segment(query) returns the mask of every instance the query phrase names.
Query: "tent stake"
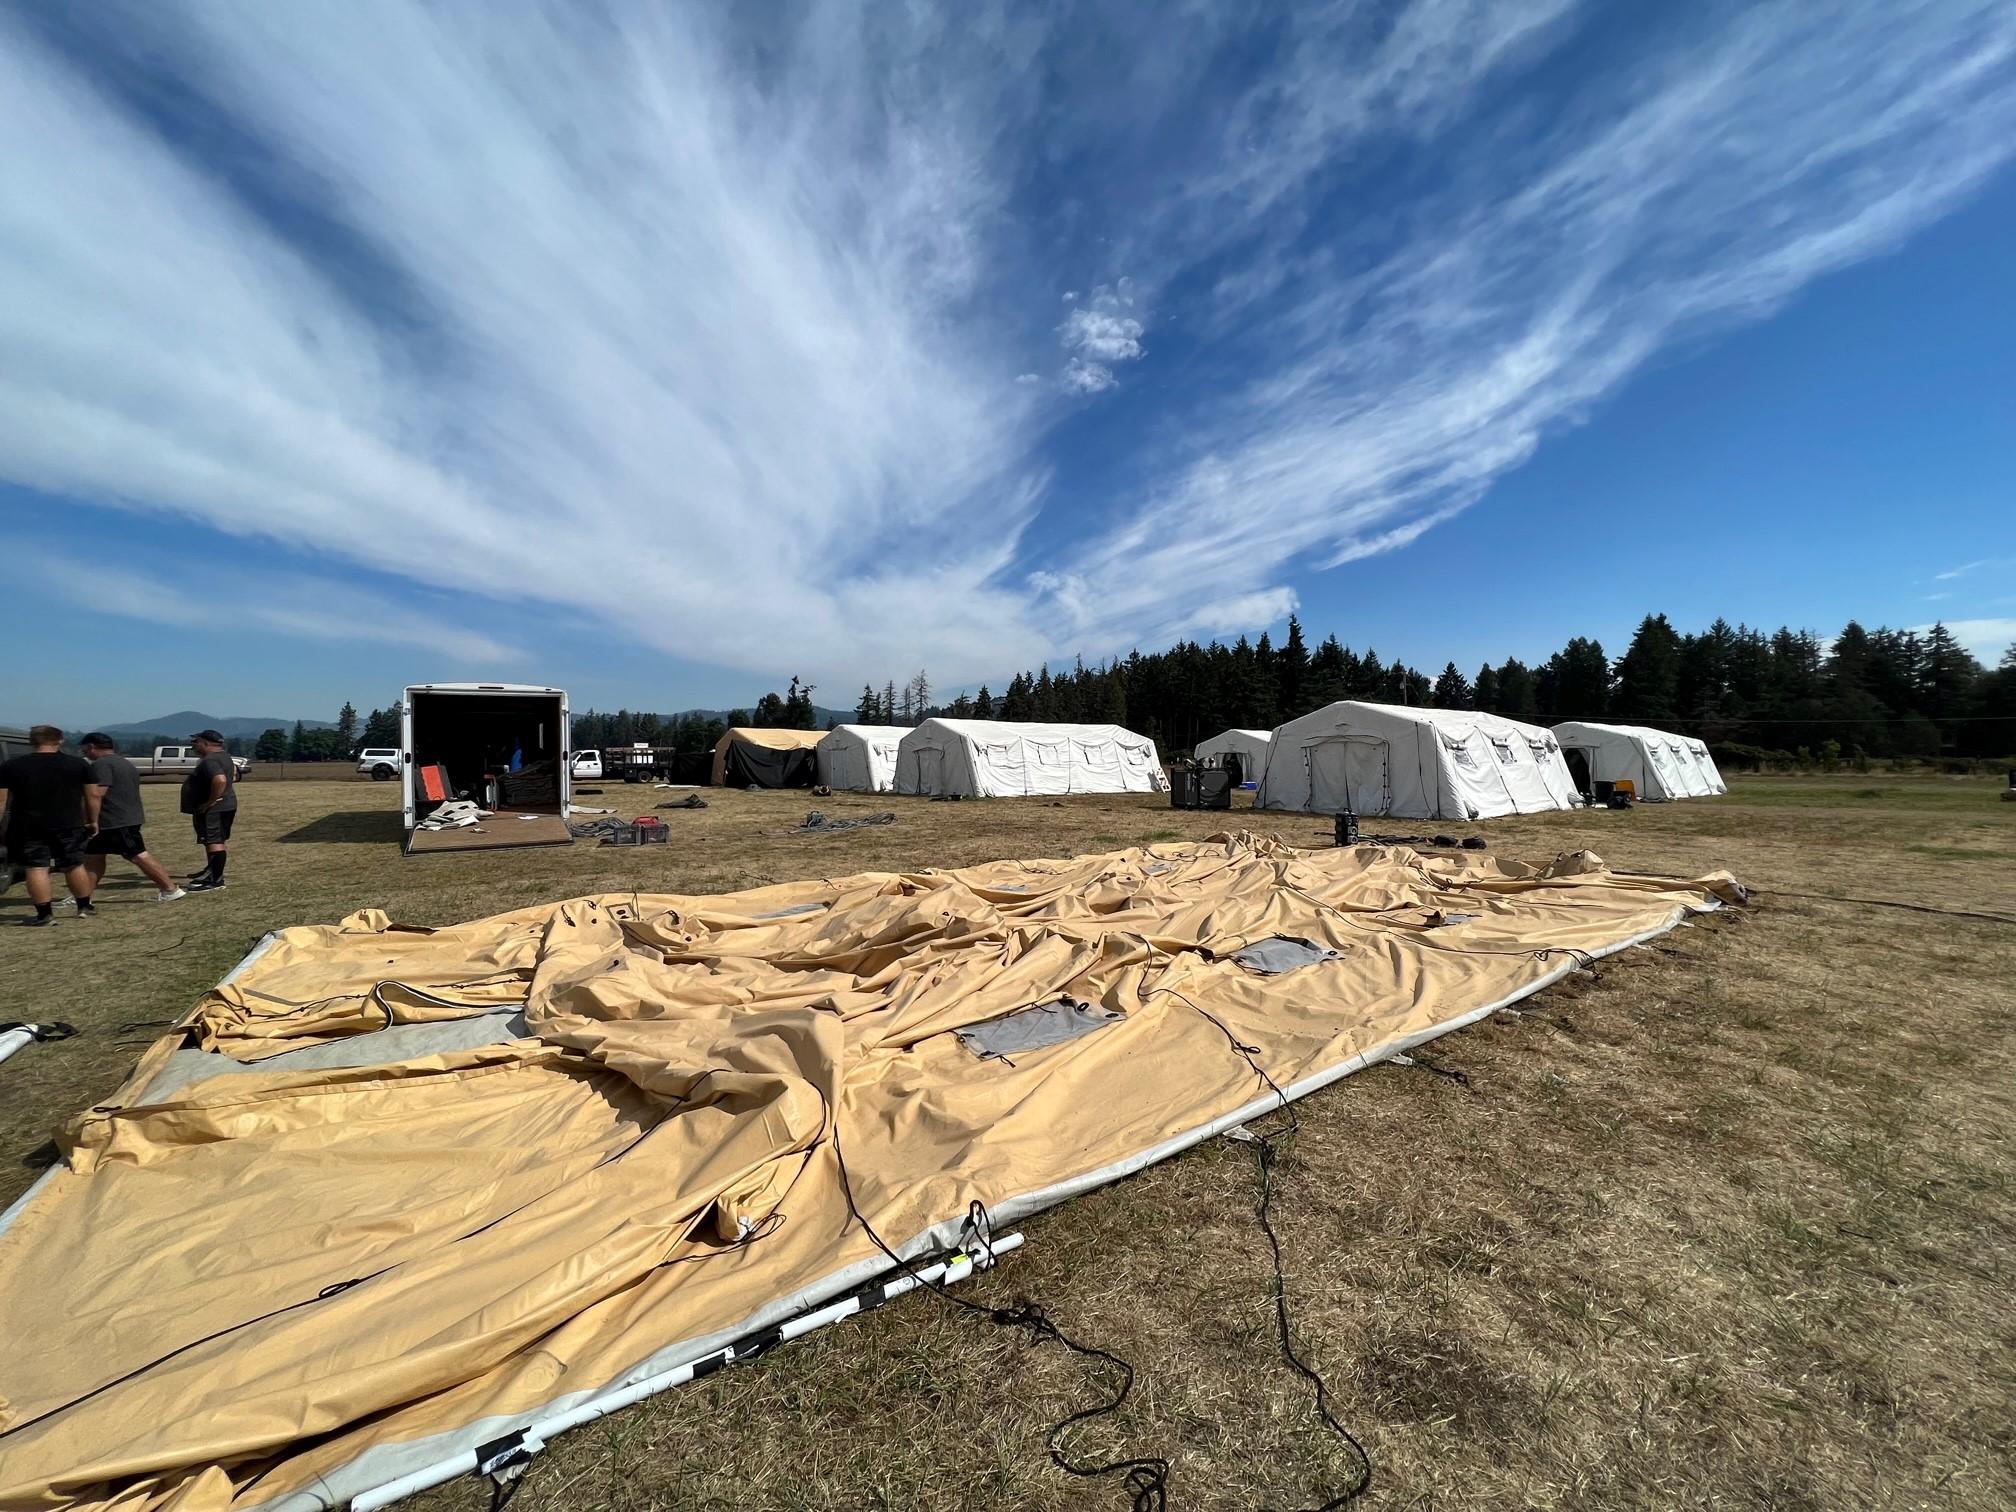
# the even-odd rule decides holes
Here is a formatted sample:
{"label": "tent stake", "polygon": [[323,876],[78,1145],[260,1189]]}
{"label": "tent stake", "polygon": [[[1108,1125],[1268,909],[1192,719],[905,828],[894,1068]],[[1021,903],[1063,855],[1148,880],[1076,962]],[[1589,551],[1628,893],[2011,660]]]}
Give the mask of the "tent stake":
{"label": "tent stake", "polygon": [[[555,1436],[732,1364],[755,1359],[776,1346],[897,1298],[928,1283],[950,1286],[966,1279],[988,1262],[961,1251],[941,1261],[875,1284],[689,1361],[625,1386],[613,1388],[572,1409],[535,1422],[503,1438],[453,1456],[357,1495],[349,1503],[350,1512],[371,1512],[466,1474],[503,1472],[524,1466]],[[989,1247],[995,1257],[1022,1247],[1024,1235],[1015,1232],[993,1238]]]}

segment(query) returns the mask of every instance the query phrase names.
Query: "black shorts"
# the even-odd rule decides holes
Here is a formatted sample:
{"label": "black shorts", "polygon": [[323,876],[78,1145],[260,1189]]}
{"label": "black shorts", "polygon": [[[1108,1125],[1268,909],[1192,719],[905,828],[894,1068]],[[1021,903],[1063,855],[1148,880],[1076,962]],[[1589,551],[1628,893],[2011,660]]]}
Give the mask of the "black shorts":
{"label": "black shorts", "polygon": [[67,871],[81,863],[88,832],[84,827],[24,827],[10,829],[7,836],[7,847],[11,864],[26,868],[50,868]]}
{"label": "black shorts", "polygon": [[236,813],[234,809],[212,809],[192,816],[194,832],[198,842],[205,845],[226,843],[230,838]]}
{"label": "black shorts", "polygon": [[87,855],[116,855],[130,861],[147,851],[147,847],[139,826],[102,828],[88,840],[84,848]]}

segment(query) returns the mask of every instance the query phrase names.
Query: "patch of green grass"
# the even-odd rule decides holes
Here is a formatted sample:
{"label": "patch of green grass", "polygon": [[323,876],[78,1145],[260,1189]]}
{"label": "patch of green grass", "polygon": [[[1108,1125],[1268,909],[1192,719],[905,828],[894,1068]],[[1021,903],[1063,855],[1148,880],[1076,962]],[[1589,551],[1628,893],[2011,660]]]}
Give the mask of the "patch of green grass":
{"label": "patch of green grass", "polygon": [[1905,847],[1908,852],[1937,860],[1950,861],[1974,861],[1978,860],[2016,862],[2016,851],[1973,847],[1912,844]]}
{"label": "patch of green grass", "polygon": [[1879,806],[1886,812],[1970,812],[1988,814],[2004,809],[2011,825],[2016,827],[2016,805],[2001,805],[2000,794],[2006,782],[1995,776],[1901,776],[1873,785],[1865,774],[1838,774],[1739,774],[1729,779],[1728,802],[1746,807],[1793,808],[1866,807]]}

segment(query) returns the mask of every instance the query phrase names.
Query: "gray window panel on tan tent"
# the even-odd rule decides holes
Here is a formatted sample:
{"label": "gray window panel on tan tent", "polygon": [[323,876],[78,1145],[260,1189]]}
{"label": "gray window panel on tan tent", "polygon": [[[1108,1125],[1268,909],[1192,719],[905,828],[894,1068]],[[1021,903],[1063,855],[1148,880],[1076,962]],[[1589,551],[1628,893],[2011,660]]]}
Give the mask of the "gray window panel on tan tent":
{"label": "gray window panel on tan tent", "polygon": [[136,1107],[163,1103],[190,1087],[216,1076],[319,1070],[393,1064],[418,1057],[445,1054],[527,1037],[531,1033],[521,1008],[506,1006],[460,1018],[391,1025],[383,1029],[275,1054],[251,1061],[241,1061],[217,1052],[181,1048],[171,1054],[135,1102]]}
{"label": "gray window panel on tan tent", "polygon": [[994,1019],[954,1031],[962,1046],[983,1059],[1004,1058],[1076,1039],[1123,1018],[1122,1012],[1064,997],[1052,1002],[1028,1006]]}
{"label": "gray window panel on tan tent", "polygon": [[1271,937],[1246,944],[1232,954],[1231,959],[1250,970],[1263,975],[1276,975],[1326,961],[1341,959],[1341,953],[1315,944],[1305,939],[1289,937]]}

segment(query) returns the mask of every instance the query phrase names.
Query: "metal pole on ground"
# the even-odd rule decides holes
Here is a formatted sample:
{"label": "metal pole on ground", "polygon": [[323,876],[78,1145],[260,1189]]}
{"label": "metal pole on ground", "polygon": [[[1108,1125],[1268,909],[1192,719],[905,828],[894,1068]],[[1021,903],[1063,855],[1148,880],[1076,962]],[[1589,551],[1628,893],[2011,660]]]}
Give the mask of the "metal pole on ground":
{"label": "metal pole on ground", "polygon": [[372,1512],[469,1473],[495,1474],[521,1469],[555,1436],[733,1364],[753,1360],[778,1345],[893,1300],[926,1284],[955,1285],[1000,1256],[1022,1247],[1025,1236],[1018,1232],[992,1238],[979,1257],[960,1251],[934,1264],[903,1272],[738,1341],[625,1386],[612,1388],[573,1408],[354,1496],[348,1512]]}

